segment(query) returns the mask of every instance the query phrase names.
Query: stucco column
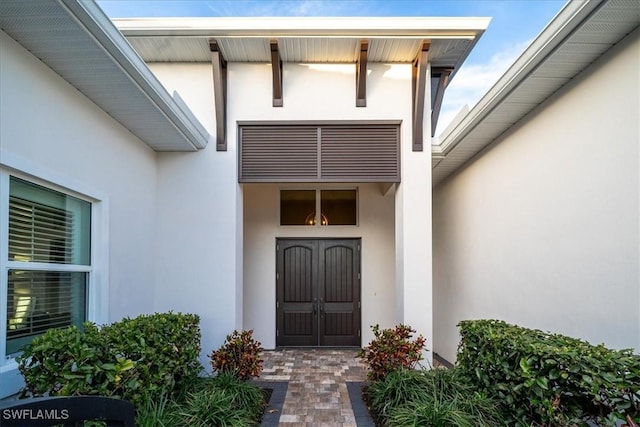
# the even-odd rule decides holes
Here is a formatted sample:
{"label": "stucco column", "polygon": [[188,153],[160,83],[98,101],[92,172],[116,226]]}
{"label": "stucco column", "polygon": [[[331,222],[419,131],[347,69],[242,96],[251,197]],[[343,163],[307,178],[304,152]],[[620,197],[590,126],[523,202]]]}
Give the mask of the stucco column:
{"label": "stucco column", "polygon": [[[433,350],[432,263],[432,220],[431,163],[430,140],[424,142],[424,152],[413,152],[410,139],[405,138],[402,147],[402,169],[401,184],[397,187],[395,200],[396,226],[396,322],[409,325],[426,338],[428,350]],[[432,352],[425,352],[425,359],[431,364]],[[431,134],[425,131],[425,135]]]}

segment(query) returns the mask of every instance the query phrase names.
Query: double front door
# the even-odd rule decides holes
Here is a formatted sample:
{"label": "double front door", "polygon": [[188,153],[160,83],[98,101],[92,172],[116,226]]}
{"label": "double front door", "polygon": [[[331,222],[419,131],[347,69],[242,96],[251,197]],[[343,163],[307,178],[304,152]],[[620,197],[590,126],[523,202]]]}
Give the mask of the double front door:
{"label": "double front door", "polygon": [[276,310],[277,319],[276,344],[280,346],[360,346],[360,321],[361,315],[360,292],[360,239],[277,239]]}

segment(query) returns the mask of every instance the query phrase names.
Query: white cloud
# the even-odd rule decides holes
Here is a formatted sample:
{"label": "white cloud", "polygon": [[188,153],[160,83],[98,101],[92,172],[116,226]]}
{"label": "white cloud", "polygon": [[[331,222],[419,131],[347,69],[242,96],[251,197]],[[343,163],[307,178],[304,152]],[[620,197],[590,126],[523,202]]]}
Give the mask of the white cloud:
{"label": "white cloud", "polygon": [[496,53],[485,63],[467,63],[459,70],[446,90],[436,132],[437,136],[448,126],[459,111],[466,105],[471,109],[515,61],[530,43],[530,40],[512,45],[505,49]]}

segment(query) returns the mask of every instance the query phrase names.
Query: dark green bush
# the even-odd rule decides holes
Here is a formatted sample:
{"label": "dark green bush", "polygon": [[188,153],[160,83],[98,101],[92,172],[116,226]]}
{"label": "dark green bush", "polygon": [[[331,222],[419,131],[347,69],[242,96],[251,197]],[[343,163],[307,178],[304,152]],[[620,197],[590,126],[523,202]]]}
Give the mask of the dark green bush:
{"label": "dark green bush", "polygon": [[615,425],[615,419],[623,419],[626,413],[636,417],[640,414],[640,358],[630,350],[611,351],[602,345],[594,346],[580,340],[511,325],[497,320],[460,321],[461,341],[457,357],[457,368],[478,388],[502,403],[505,414],[505,424],[513,426],[526,426],[535,425],[558,426],[583,425],[589,420],[599,425]]}
{"label": "dark green bush", "polygon": [[50,330],[27,345],[18,359],[19,369],[26,382],[21,396],[64,395],[97,395],[121,397],[136,403],[142,400],[144,394],[159,395],[161,391],[172,393],[180,383],[195,378],[201,369],[198,361],[200,341],[199,319],[197,315],[164,313],[128,319],[100,328],[89,322],[85,323],[83,332],[76,327]]}
{"label": "dark green bush", "polygon": [[64,329],[53,329],[32,341],[25,349],[18,359],[20,371],[24,377],[26,385],[22,392],[23,398],[29,395],[40,396],[45,394],[66,396],[73,395],[92,395],[123,396],[125,387],[131,376],[129,372],[133,367],[133,363],[121,355],[114,354],[98,328],[93,323],[85,323],[83,332],[75,326]]}
{"label": "dark green bush", "polygon": [[414,367],[422,358],[422,352],[425,347],[426,341],[422,335],[418,335],[415,339],[412,340],[413,335],[416,331],[407,325],[401,324],[392,329],[385,329],[381,330],[377,324],[371,327],[374,334],[374,339],[356,355],[367,363],[369,369],[368,376],[370,380],[377,380],[382,378],[389,373],[399,369]]}
{"label": "dark green bush", "polygon": [[456,370],[437,369],[427,370],[417,370],[401,369],[391,372],[379,380],[372,382],[365,390],[364,396],[374,417],[383,425],[391,427],[406,427],[410,426],[429,427],[486,427],[502,425],[497,408],[497,403],[474,390]]}
{"label": "dark green bush", "polygon": [[[199,360],[201,335],[199,325],[199,316],[192,314],[186,314],[169,312],[150,315],[142,315],[135,318],[127,318],[102,328],[102,332],[113,351],[134,362],[136,379],[145,393],[158,394],[162,391],[171,393],[183,383],[193,381],[202,369]],[[139,393],[135,393],[136,399]]]}
{"label": "dark green bush", "polygon": [[220,348],[209,355],[213,370],[222,373],[229,373],[242,380],[247,380],[253,377],[258,377],[262,371],[262,361],[260,354],[263,350],[261,343],[252,338],[253,330],[238,331],[234,330],[232,334],[226,336],[225,342]]}

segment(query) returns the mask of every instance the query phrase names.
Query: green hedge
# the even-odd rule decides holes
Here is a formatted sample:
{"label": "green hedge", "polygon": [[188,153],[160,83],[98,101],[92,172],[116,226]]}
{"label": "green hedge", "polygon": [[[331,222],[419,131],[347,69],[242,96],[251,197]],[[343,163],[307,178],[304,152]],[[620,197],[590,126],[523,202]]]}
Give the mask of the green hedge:
{"label": "green hedge", "polygon": [[141,401],[146,394],[157,395],[164,391],[170,394],[184,383],[197,377],[201,369],[198,359],[200,351],[200,340],[199,317],[195,315],[169,312],[130,318],[100,328],[92,323],[86,322],[82,331],[76,327],[50,330],[27,345],[18,360],[20,371],[26,381],[22,396],[63,395],[98,395],[122,397],[136,403]]}
{"label": "green hedge", "polygon": [[603,345],[595,346],[580,340],[516,326],[495,320],[460,321],[461,341],[457,357],[457,366],[477,388],[500,401],[504,407],[506,425],[517,426],[543,425],[552,426],[583,425],[587,419],[600,425],[615,425],[615,420],[624,418],[624,414],[638,416],[640,412],[640,359],[631,349],[616,351],[607,349]]}

